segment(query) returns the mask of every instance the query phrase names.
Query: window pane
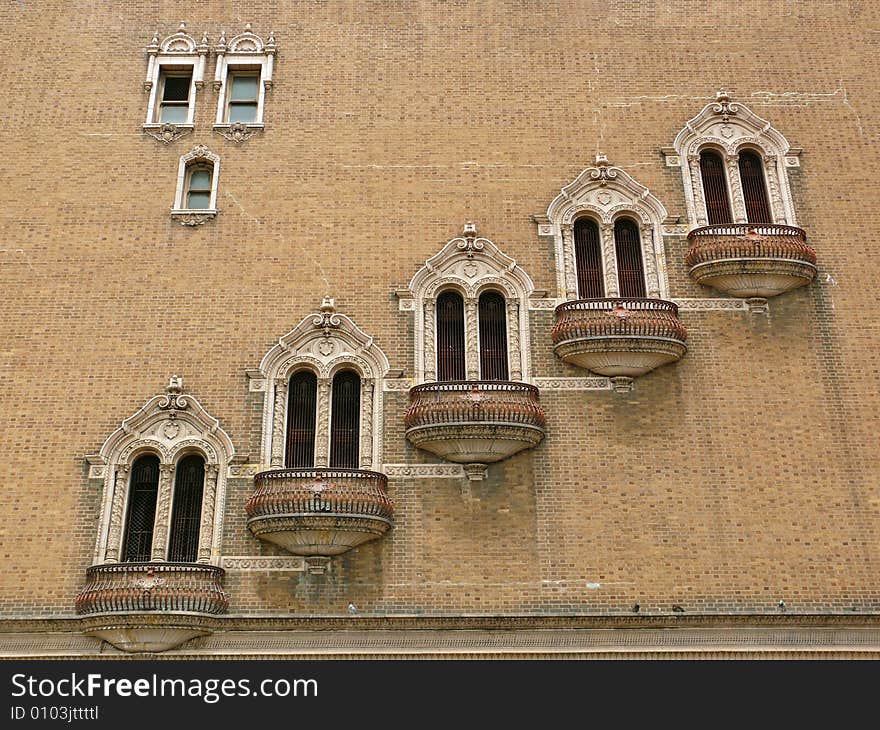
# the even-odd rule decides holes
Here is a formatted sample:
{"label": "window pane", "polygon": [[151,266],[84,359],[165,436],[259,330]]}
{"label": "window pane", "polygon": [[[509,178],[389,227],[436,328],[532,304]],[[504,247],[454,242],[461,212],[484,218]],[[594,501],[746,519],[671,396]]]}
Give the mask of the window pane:
{"label": "window pane", "polygon": [[230,100],[237,101],[253,101],[257,100],[258,78],[255,76],[233,76]]}
{"label": "window pane", "polygon": [[331,407],[330,458],[329,464],[331,468],[344,468],[355,469],[359,468],[360,389],[361,385],[359,374],[350,371],[341,371],[334,376],[332,384]]}
{"label": "window pane", "polygon": [[162,105],[159,122],[177,123],[186,123],[188,115],[188,107],[181,105]]}
{"label": "window pane", "polygon": [[506,302],[503,296],[495,292],[486,292],[479,297],[478,304],[480,348],[480,377],[484,380],[508,380]]}
{"label": "window pane", "polygon": [[197,169],[192,171],[190,179],[190,190],[210,190],[211,184],[211,172],[206,169]]}
{"label": "window pane", "polygon": [[210,199],[210,193],[206,192],[191,192],[188,196],[188,209],[206,209],[209,207]]}
{"label": "window pane", "polygon": [[164,82],[163,101],[187,101],[189,97],[190,81],[190,76],[166,76]]}
{"label": "window pane", "polygon": [[239,122],[246,123],[253,123],[256,119],[257,105],[254,103],[240,104],[242,103],[230,104],[229,113],[229,123]]}
{"label": "window pane", "polygon": [[198,551],[205,470],[204,458],[197,455],[190,455],[181,460],[177,466],[173,494],[173,501],[168,552],[168,560],[178,562],[195,562],[198,557]]}
{"label": "window pane", "polygon": [[125,529],[125,535],[122,552],[122,560],[128,562],[142,562],[150,560],[159,480],[159,458],[153,455],[147,455],[139,458],[133,465],[129,484],[128,507]]}

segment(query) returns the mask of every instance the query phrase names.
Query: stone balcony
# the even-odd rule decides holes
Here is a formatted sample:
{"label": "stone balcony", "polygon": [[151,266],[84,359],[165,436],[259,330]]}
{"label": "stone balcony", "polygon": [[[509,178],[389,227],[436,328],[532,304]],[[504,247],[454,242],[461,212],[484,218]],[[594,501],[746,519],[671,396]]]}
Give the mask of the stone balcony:
{"label": "stone balcony", "polygon": [[642,375],[667,363],[678,361],[686,352],[686,331],[678,318],[677,304],[659,299],[597,298],[565,302],[556,308],[556,321],[551,333],[555,352],[563,361],[619,381],[614,383],[617,390],[627,390],[632,378]]}
{"label": "stone balcony", "polygon": [[539,391],[534,385],[505,381],[455,381],[428,383],[410,388],[410,404],[405,416],[406,437],[414,445],[447,460],[468,465],[466,469],[470,479],[481,479],[486,464],[500,461],[524,449],[535,446],[543,440],[545,429],[545,415],[539,401]]}
{"label": "stone balcony", "polygon": [[815,251],[806,244],[806,233],[801,229],[793,226],[777,225],[732,224],[700,227],[691,231],[688,237],[690,244],[685,260],[690,275],[697,283],[709,286],[735,297],[762,300],[808,284],[815,278],[817,272]]}
{"label": "stone balcony", "polygon": [[387,494],[387,477],[383,474],[365,470],[316,468],[312,469],[279,469],[258,473],[254,478],[255,489],[246,506],[249,528],[255,537],[277,544],[292,554],[306,556],[311,572],[321,572],[321,559],[343,553],[368,541],[382,537],[393,525],[393,504]]}
{"label": "stone balcony", "polygon": [[126,652],[159,652],[176,647],[192,638],[212,633],[215,617],[226,612],[229,599],[222,589],[223,568],[205,564],[152,562],[148,563],[117,563],[97,565],[87,568],[86,584],[76,598],[76,612],[84,617],[85,633],[106,641]]}

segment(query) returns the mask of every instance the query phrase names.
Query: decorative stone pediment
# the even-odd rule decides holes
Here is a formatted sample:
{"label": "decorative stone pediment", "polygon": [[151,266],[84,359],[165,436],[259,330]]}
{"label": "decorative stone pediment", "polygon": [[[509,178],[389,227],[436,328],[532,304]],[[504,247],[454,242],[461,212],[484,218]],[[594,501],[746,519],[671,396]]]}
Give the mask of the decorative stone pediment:
{"label": "decorative stone pediment", "polygon": [[145,89],[149,91],[154,87],[158,74],[159,65],[173,63],[177,60],[182,63],[192,63],[194,67],[194,80],[198,88],[202,88],[205,61],[209,51],[209,39],[204,32],[199,43],[187,32],[185,23],[181,22],[176,32],[166,37],[160,42],[158,29],[154,34],[146,50],[148,57],[148,66],[147,77],[144,83]]}

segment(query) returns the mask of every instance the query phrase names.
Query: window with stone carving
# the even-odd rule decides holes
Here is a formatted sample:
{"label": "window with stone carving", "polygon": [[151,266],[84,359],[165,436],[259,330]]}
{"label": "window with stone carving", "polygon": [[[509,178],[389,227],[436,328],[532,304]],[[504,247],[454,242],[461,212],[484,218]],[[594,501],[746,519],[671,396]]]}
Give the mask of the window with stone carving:
{"label": "window with stone carving", "polygon": [[89,458],[92,476],[103,481],[104,491],[94,563],[169,561],[189,563],[215,563],[219,560],[220,532],[225,498],[226,470],[234,454],[231,440],[193,396],[184,393],[182,379],[174,377],[164,393],[152,398],[107,439],[98,454]]}
{"label": "window with stone carving", "polygon": [[181,157],[179,163],[177,189],[171,215],[182,224],[190,226],[202,224],[217,215],[217,202],[219,183],[219,173],[220,157],[201,144]]}

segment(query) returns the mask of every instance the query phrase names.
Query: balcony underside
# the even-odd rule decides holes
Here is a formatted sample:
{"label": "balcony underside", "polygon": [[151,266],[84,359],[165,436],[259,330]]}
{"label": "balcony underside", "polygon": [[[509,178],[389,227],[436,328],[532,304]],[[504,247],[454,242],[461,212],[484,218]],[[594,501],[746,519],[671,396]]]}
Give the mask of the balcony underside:
{"label": "balcony underside", "polygon": [[248,520],[248,526],[254,536],[278,545],[292,554],[304,556],[335,556],[385,535],[393,524],[390,520],[376,517],[324,514],[292,514],[288,515],[274,515]]}
{"label": "balcony underside", "polygon": [[811,283],[816,276],[817,270],[816,266],[808,262],[783,259],[751,258],[738,258],[713,261],[699,264],[690,269],[690,275],[696,283],[714,288],[731,296],[739,298],[770,298]]}
{"label": "balcony underside", "polygon": [[599,336],[559,342],[554,348],[555,353],[565,362],[608,377],[637,377],[663,365],[680,360],[688,349],[683,342],[672,339],[641,336]]}
{"label": "balcony underside", "polygon": [[505,459],[522,450],[533,447],[540,443],[544,436],[543,428],[522,424],[484,423],[459,423],[433,424],[407,429],[406,438],[417,447],[453,462],[465,464],[474,463],[493,463]]}

